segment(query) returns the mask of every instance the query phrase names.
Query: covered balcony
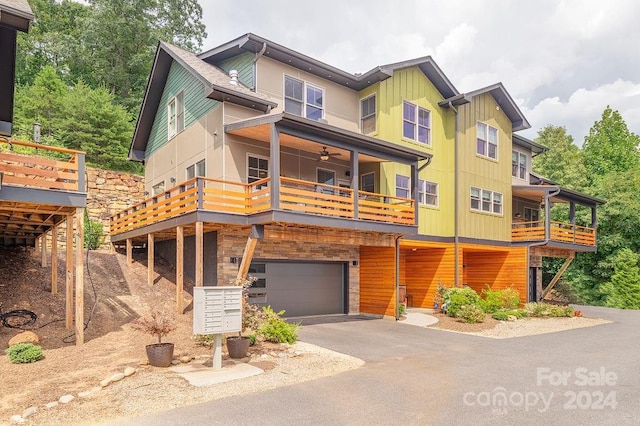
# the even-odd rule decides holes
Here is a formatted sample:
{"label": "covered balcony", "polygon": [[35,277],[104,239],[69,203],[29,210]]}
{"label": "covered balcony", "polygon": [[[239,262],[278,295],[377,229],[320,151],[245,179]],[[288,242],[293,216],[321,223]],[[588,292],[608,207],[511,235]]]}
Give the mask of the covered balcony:
{"label": "covered balcony", "polygon": [[[533,175],[532,181],[538,184],[523,186],[512,186],[514,218],[512,225],[512,242],[517,243],[523,243],[548,246],[548,247],[576,251],[596,251],[597,206],[603,204],[603,200],[561,187],[539,176]],[[590,211],[586,216],[586,225],[577,225],[577,208]],[[567,215],[567,221],[552,220],[552,211],[561,209]],[[582,222],[585,223],[585,214],[581,214]]]}
{"label": "covered balcony", "polygon": [[[156,233],[166,228],[203,222],[206,231],[230,225],[248,226],[275,223],[302,226],[397,234],[412,234],[417,232],[417,191],[419,160],[427,165],[431,155],[425,153],[315,121],[282,113],[225,125],[225,131],[231,140],[243,142],[239,145],[254,145],[270,154],[264,157],[265,165],[248,181],[238,178],[217,179],[199,176],[186,181],[112,216],[111,221],[111,235],[114,242],[130,238],[139,239],[149,232]],[[392,161],[410,166],[412,187],[407,198],[388,194],[360,189],[360,166],[379,163],[384,161]],[[339,164],[328,179],[315,181],[308,179],[332,161]],[[245,152],[240,152],[234,159],[241,158],[239,168],[244,167]]]}

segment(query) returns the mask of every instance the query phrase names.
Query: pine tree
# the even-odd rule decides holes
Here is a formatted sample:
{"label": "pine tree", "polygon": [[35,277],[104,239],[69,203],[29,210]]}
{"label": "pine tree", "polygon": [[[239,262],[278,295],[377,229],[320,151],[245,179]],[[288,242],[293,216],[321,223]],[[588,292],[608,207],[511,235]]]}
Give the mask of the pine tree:
{"label": "pine tree", "polygon": [[606,305],[610,307],[625,309],[640,309],[640,269],[638,266],[639,255],[626,247],[617,253],[614,264],[614,273],[611,278],[611,281],[601,286],[600,290],[602,291],[606,298]]}

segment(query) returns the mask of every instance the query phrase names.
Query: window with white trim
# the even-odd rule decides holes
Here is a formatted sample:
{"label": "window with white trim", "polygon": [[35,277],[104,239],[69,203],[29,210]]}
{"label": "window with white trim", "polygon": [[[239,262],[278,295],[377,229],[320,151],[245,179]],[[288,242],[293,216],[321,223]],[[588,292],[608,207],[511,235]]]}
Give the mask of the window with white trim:
{"label": "window with white trim", "polygon": [[396,189],[395,193],[396,197],[406,198],[410,198],[411,191],[410,190],[410,178],[406,176],[400,175],[396,175]]}
{"label": "window with white trim", "polygon": [[438,184],[436,183],[424,180],[418,180],[419,204],[423,205],[436,206],[438,205]]}
{"label": "window with white trim", "polygon": [[361,175],[361,179],[360,190],[365,191],[363,192],[375,193],[375,172],[370,172],[372,173],[368,173]]}
{"label": "window with white trim", "polygon": [[366,134],[370,134],[376,132],[376,95],[374,94],[365,98],[361,100],[361,133]]}
{"label": "window with white trim", "polygon": [[413,140],[427,145],[431,145],[431,137],[430,133],[431,127],[431,115],[430,111],[409,102],[405,101],[403,103],[403,137],[407,139]]}
{"label": "window with white trim", "polygon": [[202,177],[206,176],[206,163],[204,158],[196,163],[191,165],[186,168],[186,180],[192,179],[197,176],[201,176]]}
{"label": "window with white trim", "polygon": [[513,150],[512,153],[512,176],[521,179],[526,180],[527,176],[527,158],[526,154]]}
{"label": "window with white trim", "polygon": [[490,125],[479,122],[477,124],[477,146],[476,150],[477,154],[486,157],[497,160],[498,152],[498,130]]}
{"label": "window with white trim", "polygon": [[184,103],[184,93],[182,90],[168,102],[167,109],[168,136],[168,140],[174,137],[184,129],[185,122],[184,121],[185,116]]}
{"label": "window with white trim", "polygon": [[[248,161],[247,168],[247,182],[252,183],[265,178],[269,177],[269,163],[268,159],[260,157],[249,155],[247,161]],[[265,184],[258,185],[256,189],[260,189],[267,186],[266,182]]]}
{"label": "window with white trim", "polygon": [[155,196],[165,192],[165,182],[164,180],[160,182],[152,186],[152,195]]}
{"label": "window with white trim", "polygon": [[319,120],[324,118],[324,89],[301,80],[296,79],[285,75],[285,103],[284,108],[285,112],[315,120]]}
{"label": "window with white trim", "polygon": [[488,213],[499,214],[501,215],[503,211],[503,197],[501,193],[475,187],[471,187],[470,194],[470,206],[472,210],[480,211]]}

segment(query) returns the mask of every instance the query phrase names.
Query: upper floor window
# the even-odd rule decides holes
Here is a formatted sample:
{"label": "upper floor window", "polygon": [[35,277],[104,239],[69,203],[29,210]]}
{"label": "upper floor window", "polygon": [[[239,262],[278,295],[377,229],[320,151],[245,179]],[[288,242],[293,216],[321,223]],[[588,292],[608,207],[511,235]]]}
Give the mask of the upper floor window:
{"label": "upper floor window", "polygon": [[406,176],[396,175],[396,197],[406,198],[410,198],[410,178]]}
{"label": "upper floor window", "polygon": [[484,212],[498,214],[502,214],[503,208],[502,194],[498,192],[483,189],[474,187],[471,187],[470,196],[470,209]]}
{"label": "upper floor window", "polygon": [[184,130],[185,121],[184,98],[184,92],[180,92],[170,100],[167,106],[168,132],[168,138],[171,139],[179,133]]}
{"label": "upper floor window", "polygon": [[371,173],[367,173],[362,175],[361,178],[361,182],[360,189],[365,192],[374,193],[375,191],[375,174],[376,173],[372,172]]}
{"label": "upper floor window", "polygon": [[418,190],[419,192],[419,204],[434,206],[438,206],[438,184],[436,183],[424,180],[419,180]]}
{"label": "upper floor window", "polygon": [[517,178],[526,180],[527,176],[527,158],[526,154],[513,150],[512,153],[512,176]]}
{"label": "upper floor window", "polygon": [[165,192],[165,182],[164,180],[160,182],[152,186],[152,195],[155,196]]}
{"label": "upper floor window", "polygon": [[376,130],[376,95],[371,95],[361,100],[361,133],[366,134],[374,133]]}
{"label": "upper floor window", "polygon": [[323,119],[324,115],[324,89],[318,87],[303,81],[285,75],[285,104],[284,108],[285,112],[315,120]]}
{"label": "upper floor window", "polygon": [[493,159],[497,160],[498,150],[498,130],[495,128],[484,123],[478,122],[477,125],[477,154]]}
{"label": "upper floor window", "polygon": [[426,144],[431,146],[430,128],[431,130],[431,115],[430,111],[409,102],[405,101],[403,103],[403,137],[412,140]]}
{"label": "upper floor window", "polygon": [[[252,155],[248,155],[247,182],[252,183],[265,178],[269,177],[269,161],[265,158]],[[267,186],[266,182],[265,184],[257,185],[256,190]]]}
{"label": "upper floor window", "polygon": [[204,158],[196,163],[186,168],[186,179],[188,180],[193,178],[197,176],[206,176],[206,163]]}

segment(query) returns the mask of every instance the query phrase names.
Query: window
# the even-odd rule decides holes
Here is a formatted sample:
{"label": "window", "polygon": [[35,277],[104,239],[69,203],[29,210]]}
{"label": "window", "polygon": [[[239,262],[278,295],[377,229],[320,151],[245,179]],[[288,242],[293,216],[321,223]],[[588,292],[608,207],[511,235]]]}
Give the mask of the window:
{"label": "window", "polygon": [[206,176],[206,164],[204,159],[186,168],[186,180],[192,179],[193,178],[197,176],[202,176],[202,177]]}
{"label": "window", "polygon": [[526,154],[516,151],[512,151],[512,176],[517,178],[526,180],[527,174],[527,158]]}
{"label": "window", "polygon": [[418,191],[419,189],[419,204],[425,205],[436,206],[438,205],[438,185],[439,184],[423,180],[419,180]]}
{"label": "window", "polygon": [[403,104],[403,137],[429,145],[431,145],[430,131],[431,123],[431,116],[430,111],[405,101]]}
{"label": "window", "polygon": [[[533,209],[528,207],[524,207],[524,218],[526,222],[537,222],[540,220],[539,217],[539,210],[537,209]],[[537,225],[532,225],[535,226]]]}
{"label": "window", "polygon": [[165,192],[165,182],[164,180],[160,182],[152,186],[152,195],[155,196]]}
{"label": "window", "polygon": [[184,117],[185,113],[184,108],[184,92],[180,92],[174,97],[169,101],[168,106],[167,114],[168,124],[168,139],[172,138],[182,131],[184,130]]}
{"label": "window", "polygon": [[[328,185],[335,186],[335,171],[331,170],[318,168],[317,171],[317,182],[323,184]],[[317,191],[322,193],[329,194],[334,194],[334,189],[323,186],[318,186]]]}
{"label": "window", "polygon": [[372,95],[361,100],[361,133],[366,134],[374,133],[376,130],[376,95]]}
{"label": "window", "polygon": [[470,194],[470,205],[472,210],[482,211],[487,213],[502,214],[503,209],[502,194],[497,192],[487,190],[474,187],[471,187]]}
{"label": "window", "polygon": [[361,177],[361,182],[360,189],[365,192],[374,193],[375,191],[375,174],[376,173],[372,172],[371,173],[363,174]]}
{"label": "window", "polygon": [[406,198],[410,198],[410,178],[406,176],[396,175],[396,197]]}
{"label": "window", "polygon": [[324,90],[318,87],[300,80],[285,75],[285,112],[315,120],[321,120],[324,116]]}
{"label": "window", "polygon": [[[269,164],[268,159],[250,155],[248,157],[247,182],[252,183],[259,180],[269,177]],[[256,186],[256,189],[267,187],[267,183]]]}
{"label": "window", "polygon": [[478,122],[477,125],[477,154],[493,159],[497,159],[498,135],[498,130],[495,128],[486,124]]}

